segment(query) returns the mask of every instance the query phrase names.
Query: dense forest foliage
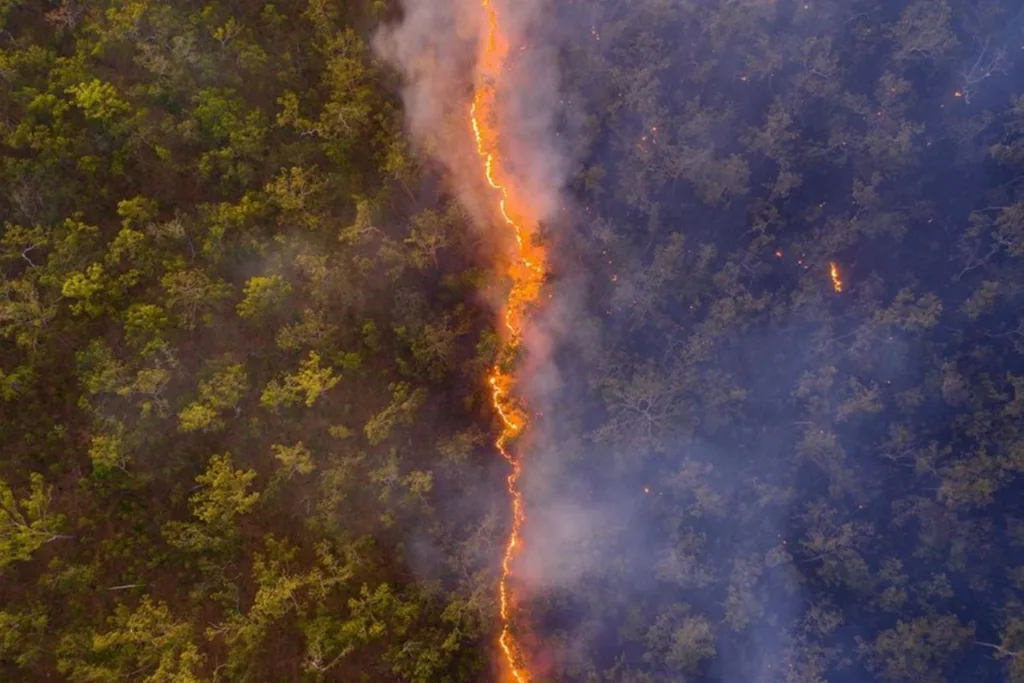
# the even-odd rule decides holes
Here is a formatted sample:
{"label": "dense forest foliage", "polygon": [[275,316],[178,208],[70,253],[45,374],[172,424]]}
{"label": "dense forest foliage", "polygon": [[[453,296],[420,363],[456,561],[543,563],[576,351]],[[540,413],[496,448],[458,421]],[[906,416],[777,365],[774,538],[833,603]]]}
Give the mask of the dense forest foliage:
{"label": "dense forest foliage", "polygon": [[[532,383],[536,438],[525,459],[526,547],[516,573],[516,628],[538,682],[758,681],[786,683],[1024,681],[1024,316],[1024,9],[1005,0],[552,0],[543,40],[557,48],[561,84],[555,134],[571,169],[564,191],[565,217],[543,231],[553,271],[538,324],[551,331],[558,381]],[[433,158],[406,133],[401,77],[372,50],[376,30],[403,18],[402,4],[383,1],[0,0],[0,679],[15,681],[190,683],[201,681],[494,681],[497,574],[509,516],[485,378],[499,347],[491,301],[491,250]]]}

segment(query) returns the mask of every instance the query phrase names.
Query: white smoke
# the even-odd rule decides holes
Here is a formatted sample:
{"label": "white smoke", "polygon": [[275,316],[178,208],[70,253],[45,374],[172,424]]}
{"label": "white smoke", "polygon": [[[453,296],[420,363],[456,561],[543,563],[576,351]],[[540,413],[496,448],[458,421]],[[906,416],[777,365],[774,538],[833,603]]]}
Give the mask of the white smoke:
{"label": "white smoke", "polygon": [[[469,113],[480,43],[486,34],[486,16],[480,0],[403,0],[403,21],[380,29],[373,44],[378,54],[402,74],[402,93],[408,130],[422,152],[445,165],[457,193],[483,233],[496,233],[495,196],[486,183],[471,131]],[[541,1],[513,2],[494,0],[502,31],[510,46],[509,59],[497,85],[502,166],[510,178],[517,197],[527,198],[534,218],[539,221],[550,220],[561,205],[560,198],[568,167],[554,130],[560,102],[556,44],[551,33],[545,30],[546,4]]]}
{"label": "white smoke", "polygon": [[[420,152],[442,164],[456,193],[486,240],[510,250],[514,243],[497,210],[498,192],[487,184],[482,160],[478,156],[469,113],[475,85],[479,85],[478,61],[480,45],[487,33],[487,16],[480,0],[403,0],[403,21],[380,31],[374,43],[378,54],[402,73],[406,125]],[[535,317],[525,323],[522,342],[526,352],[518,370],[517,394],[526,397],[532,417],[528,436],[515,447],[524,464],[521,485],[525,498],[527,521],[523,529],[523,552],[516,558],[512,588],[519,598],[535,597],[552,588],[571,585],[585,574],[584,567],[601,567],[599,539],[617,522],[611,514],[597,519],[592,509],[572,504],[546,484],[566,476],[557,470],[573,465],[562,460],[553,435],[545,428],[541,414],[555,413],[554,398],[562,385],[554,361],[555,349],[578,331],[572,327],[576,305],[572,286],[547,288]],[[567,151],[555,128],[562,113],[558,67],[559,46],[552,9],[544,0],[493,0],[502,32],[509,45],[508,59],[495,85],[500,167],[514,205],[539,225],[525,225],[528,236],[537,233],[540,223],[555,223],[565,202],[563,189],[571,169]]]}

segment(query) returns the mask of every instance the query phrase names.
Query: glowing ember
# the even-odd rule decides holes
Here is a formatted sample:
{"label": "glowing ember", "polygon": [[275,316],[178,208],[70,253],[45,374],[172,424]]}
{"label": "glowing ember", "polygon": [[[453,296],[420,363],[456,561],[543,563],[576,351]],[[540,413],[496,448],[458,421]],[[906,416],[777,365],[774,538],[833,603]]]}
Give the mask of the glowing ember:
{"label": "glowing ember", "polygon": [[840,275],[837,264],[834,262],[830,262],[830,274],[833,286],[835,292],[840,293],[843,291],[843,282]]}
{"label": "glowing ember", "polygon": [[[487,26],[478,57],[477,81],[470,113],[472,129],[487,181],[498,194],[497,208],[502,220],[514,238],[515,254],[507,270],[512,285],[505,302],[503,315],[507,334],[499,359],[513,358],[519,346],[523,322],[529,305],[538,298],[545,274],[544,255],[541,248],[531,243],[526,228],[536,223],[523,208],[517,205],[514,189],[504,177],[499,156],[497,124],[495,120],[497,84],[501,78],[509,47],[492,0],[482,0]],[[521,661],[520,649],[511,631],[511,597],[508,583],[512,564],[521,546],[520,533],[525,517],[522,495],[518,488],[522,463],[509,449],[509,441],[520,434],[527,425],[527,414],[519,408],[511,393],[514,382],[513,376],[496,363],[488,377],[493,408],[501,420],[501,430],[494,445],[512,468],[506,480],[512,507],[511,527],[502,561],[502,571],[499,583],[499,608],[502,626],[499,642],[511,675],[517,683],[526,683],[530,676]]]}

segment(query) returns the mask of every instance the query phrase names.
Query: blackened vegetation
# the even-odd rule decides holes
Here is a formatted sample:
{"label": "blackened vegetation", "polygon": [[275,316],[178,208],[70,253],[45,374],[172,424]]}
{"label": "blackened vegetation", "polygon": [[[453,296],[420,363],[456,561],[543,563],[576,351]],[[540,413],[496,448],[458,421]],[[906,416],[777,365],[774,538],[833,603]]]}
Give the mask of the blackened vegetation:
{"label": "blackened vegetation", "polygon": [[[566,589],[586,596],[590,611],[559,623],[558,640],[574,644],[559,669],[567,679],[633,681],[704,680],[817,681],[1019,680],[1024,620],[1021,611],[1020,479],[1023,466],[1021,293],[1022,241],[1019,77],[1024,34],[1018,7],[1009,3],[827,2],[585,3],[565,5],[571,27],[586,22],[564,53],[569,102],[589,115],[574,191],[587,220],[573,240],[586,245],[595,264],[585,324],[601,328],[601,344],[578,378],[596,389],[575,430],[588,434],[583,469],[599,481],[628,482],[649,507],[639,518],[662,528],[638,553],[630,532],[604,539],[609,558],[623,556],[600,579]],[[845,291],[833,291],[828,262],[838,263]],[[539,597],[531,609],[542,619],[546,603]]]}

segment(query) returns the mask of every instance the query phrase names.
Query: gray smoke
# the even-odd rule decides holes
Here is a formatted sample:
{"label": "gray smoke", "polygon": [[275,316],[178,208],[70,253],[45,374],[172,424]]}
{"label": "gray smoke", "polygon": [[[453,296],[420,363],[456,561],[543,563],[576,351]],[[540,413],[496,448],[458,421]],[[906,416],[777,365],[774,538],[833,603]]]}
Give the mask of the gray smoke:
{"label": "gray smoke", "polygon": [[[402,94],[408,128],[420,151],[444,165],[458,196],[472,214],[477,227],[486,234],[496,233],[501,226],[495,214],[495,196],[485,181],[471,131],[469,114],[479,50],[486,32],[486,16],[480,0],[403,0],[404,19],[379,31],[374,42],[377,53],[403,75]],[[534,218],[542,222],[551,219],[561,206],[561,194],[568,166],[553,129],[560,102],[555,37],[542,28],[546,9],[543,0],[510,3],[496,0],[495,8],[510,47],[509,60],[498,84],[499,124],[502,142],[502,164],[519,196],[527,199]]]}

